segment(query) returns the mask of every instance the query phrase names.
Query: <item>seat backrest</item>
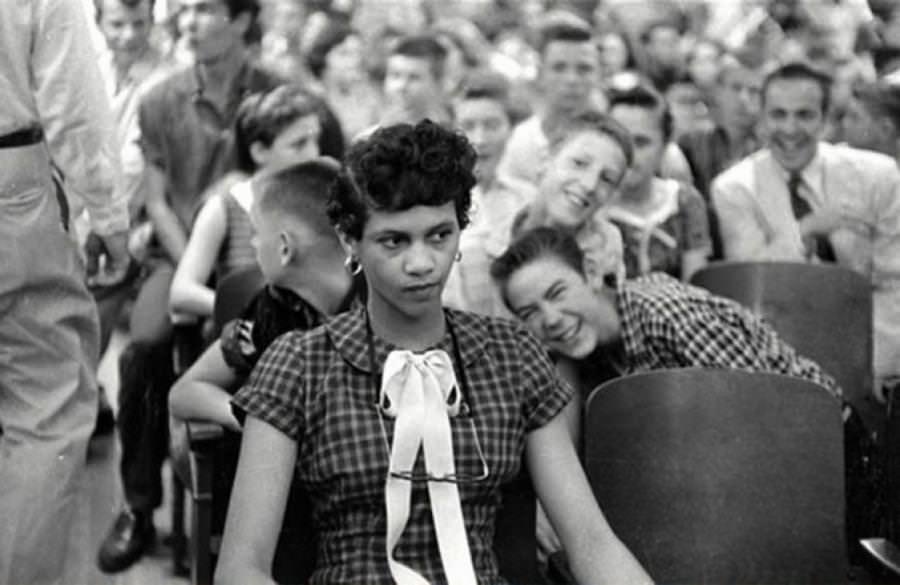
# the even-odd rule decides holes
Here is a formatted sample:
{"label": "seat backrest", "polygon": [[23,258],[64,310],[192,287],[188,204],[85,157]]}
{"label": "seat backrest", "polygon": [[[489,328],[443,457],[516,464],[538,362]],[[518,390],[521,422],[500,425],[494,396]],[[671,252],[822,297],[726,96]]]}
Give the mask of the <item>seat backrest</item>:
{"label": "seat backrest", "polygon": [[694,274],[690,283],[743,304],[767,320],[785,341],[803,355],[812,359],[836,379],[848,400],[859,408],[872,392],[873,383],[872,364],[872,285],[857,272],[832,264],[817,264],[793,262],[721,262],[711,264]]}
{"label": "seat backrest", "polygon": [[780,375],[726,370],[683,369],[657,371],[614,379],[595,388],[586,405],[585,436],[585,469],[600,505],[612,527],[658,583],[828,583],[845,581],[844,482],[841,407],[824,389],[812,382]]}
{"label": "seat backrest", "polygon": [[216,285],[213,313],[214,328],[216,333],[220,332],[222,327],[228,322],[240,316],[242,312],[258,292],[263,288],[265,281],[259,267],[254,265],[232,271],[221,279]]}

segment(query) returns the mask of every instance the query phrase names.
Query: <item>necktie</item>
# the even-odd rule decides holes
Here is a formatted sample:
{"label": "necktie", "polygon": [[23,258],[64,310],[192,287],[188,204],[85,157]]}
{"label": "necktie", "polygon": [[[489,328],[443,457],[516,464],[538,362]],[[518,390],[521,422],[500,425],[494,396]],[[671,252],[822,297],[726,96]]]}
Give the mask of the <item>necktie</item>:
{"label": "necktie", "polygon": [[[402,351],[391,351],[385,363],[379,404],[385,405],[384,414],[395,418],[394,436],[386,485],[387,536],[386,545],[389,567],[396,585],[427,585],[427,581],[420,575],[394,558],[394,551],[409,518],[410,508],[411,482],[399,475],[408,470],[412,470],[420,450],[424,451],[425,468],[432,477],[453,477],[455,473],[450,417],[457,414],[461,406],[461,397],[449,356],[441,350],[433,350],[424,354]],[[449,584],[473,585],[477,582],[469,548],[457,484],[453,481],[427,481],[440,556]]]}
{"label": "necktie", "polygon": [[[802,176],[798,173],[791,173],[788,180],[788,188],[790,196],[791,207],[795,217],[798,222],[813,211],[808,201],[800,195],[800,188],[803,183]],[[821,260],[825,262],[835,262],[836,259],[833,248],[827,236],[822,234],[814,236],[814,248],[813,253]]]}

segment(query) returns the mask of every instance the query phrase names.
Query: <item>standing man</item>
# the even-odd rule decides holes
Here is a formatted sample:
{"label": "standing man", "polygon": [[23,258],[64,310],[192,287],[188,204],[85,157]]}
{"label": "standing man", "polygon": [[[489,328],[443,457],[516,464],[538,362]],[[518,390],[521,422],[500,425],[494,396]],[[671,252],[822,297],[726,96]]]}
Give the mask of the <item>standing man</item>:
{"label": "standing man", "polygon": [[[874,298],[874,373],[878,381],[900,374],[900,171],[892,158],[881,154],[820,142],[825,129],[829,103],[830,78],[804,64],[791,63],[774,70],[763,82],[762,131],[768,146],[723,172],[713,183],[712,196],[719,222],[726,260],[781,260],[835,262],[856,270],[871,280]],[[875,393],[881,390],[877,380]]]}
{"label": "standing man", "polygon": [[93,229],[105,246],[106,256],[95,282],[110,285],[122,278],[129,262],[126,247],[128,220],[126,201],[111,196],[114,158],[110,121],[112,117],[90,31],[92,24],[85,4],[71,0],[16,0],[0,2],[0,94],[5,100],[0,112],[0,428],[0,583],[71,583],[64,573],[78,490],[84,470],[87,445],[94,423],[98,401],[95,376],[98,354],[98,329],[95,305],[85,286],[85,272],[73,238],[66,231],[61,203],[68,197],[53,180],[52,167],[58,168],[79,196],[66,204],[85,203]]}
{"label": "standing man", "polygon": [[167,393],[174,379],[172,361],[172,326],[168,310],[168,296],[174,269],[183,253],[193,218],[206,188],[236,167],[232,127],[238,105],[245,95],[273,88],[280,80],[249,62],[246,38],[259,13],[257,0],[179,0],[175,21],[184,46],[191,51],[194,65],[165,78],[141,95],[138,116],[143,163],[146,212],[154,228],[156,243],[147,262],[146,276],[132,311],[130,327],[131,342],[120,355],[120,407],[117,421],[122,450],[121,473],[126,503],[100,547],[97,563],[103,572],[121,572],[139,559],[155,537],[151,514],[162,502],[161,466],[168,453]]}

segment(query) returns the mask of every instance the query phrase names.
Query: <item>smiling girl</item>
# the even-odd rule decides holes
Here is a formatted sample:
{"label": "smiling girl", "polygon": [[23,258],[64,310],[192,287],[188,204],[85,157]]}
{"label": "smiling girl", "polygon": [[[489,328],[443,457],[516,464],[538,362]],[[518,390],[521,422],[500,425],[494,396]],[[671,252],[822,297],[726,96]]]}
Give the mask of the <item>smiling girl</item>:
{"label": "smiling girl", "polygon": [[271,583],[270,566],[294,468],[311,499],[320,543],[311,583],[504,583],[491,545],[501,486],[515,478],[526,461],[537,494],[565,546],[575,575],[583,584],[649,582],[649,577],[611,530],[591,493],[561,414],[573,391],[556,377],[548,357],[529,333],[513,323],[443,308],[441,292],[457,253],[460,230],[466,225],[476,155],[465,138],[426,120],[414,126],[405,124],[383,128],[352,148],[333,190],[329,213],[348,254],[346,268],[365,273],[368,290],[366,305],[334,317],[316,330],[284,334],[266,351],[248,383],[235,397],[235,405],[247,414],[240,462],[230,505],[216,583]]}

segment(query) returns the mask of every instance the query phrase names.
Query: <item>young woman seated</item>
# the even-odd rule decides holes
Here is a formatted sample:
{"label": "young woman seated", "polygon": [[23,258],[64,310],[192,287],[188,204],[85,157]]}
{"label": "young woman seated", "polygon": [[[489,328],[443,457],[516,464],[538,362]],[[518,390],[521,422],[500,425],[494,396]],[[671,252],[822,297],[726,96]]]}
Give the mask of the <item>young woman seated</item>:
{"label": "young woman seated", "polygon": [[523,461],[527,462],[536,493],[568,551],[570,564],[580,583],[649,583],[647,574],[611,530],[593,496],[560,413],[572,397],[572,389],[557,378],[549,358],[530,334],[514,323],[443,308],[441,292],[457,253],[460,230],[466,225],[476,155],[464,137],[427,121],[384,127],[351,148],[333,192],[328,213],[348,252],[348,268],[366,275],[367,297],[365,305],[334,317],[313,331],[285,333],[270,346],[233,402],[246,416],[241,453],[216,575],[218,584],[271,583],[270,566],[291,480],[296,472],[311,500],[318,539],[317,566],[309,583],[503,583],[491,545],[501,486],[517,476]]}

